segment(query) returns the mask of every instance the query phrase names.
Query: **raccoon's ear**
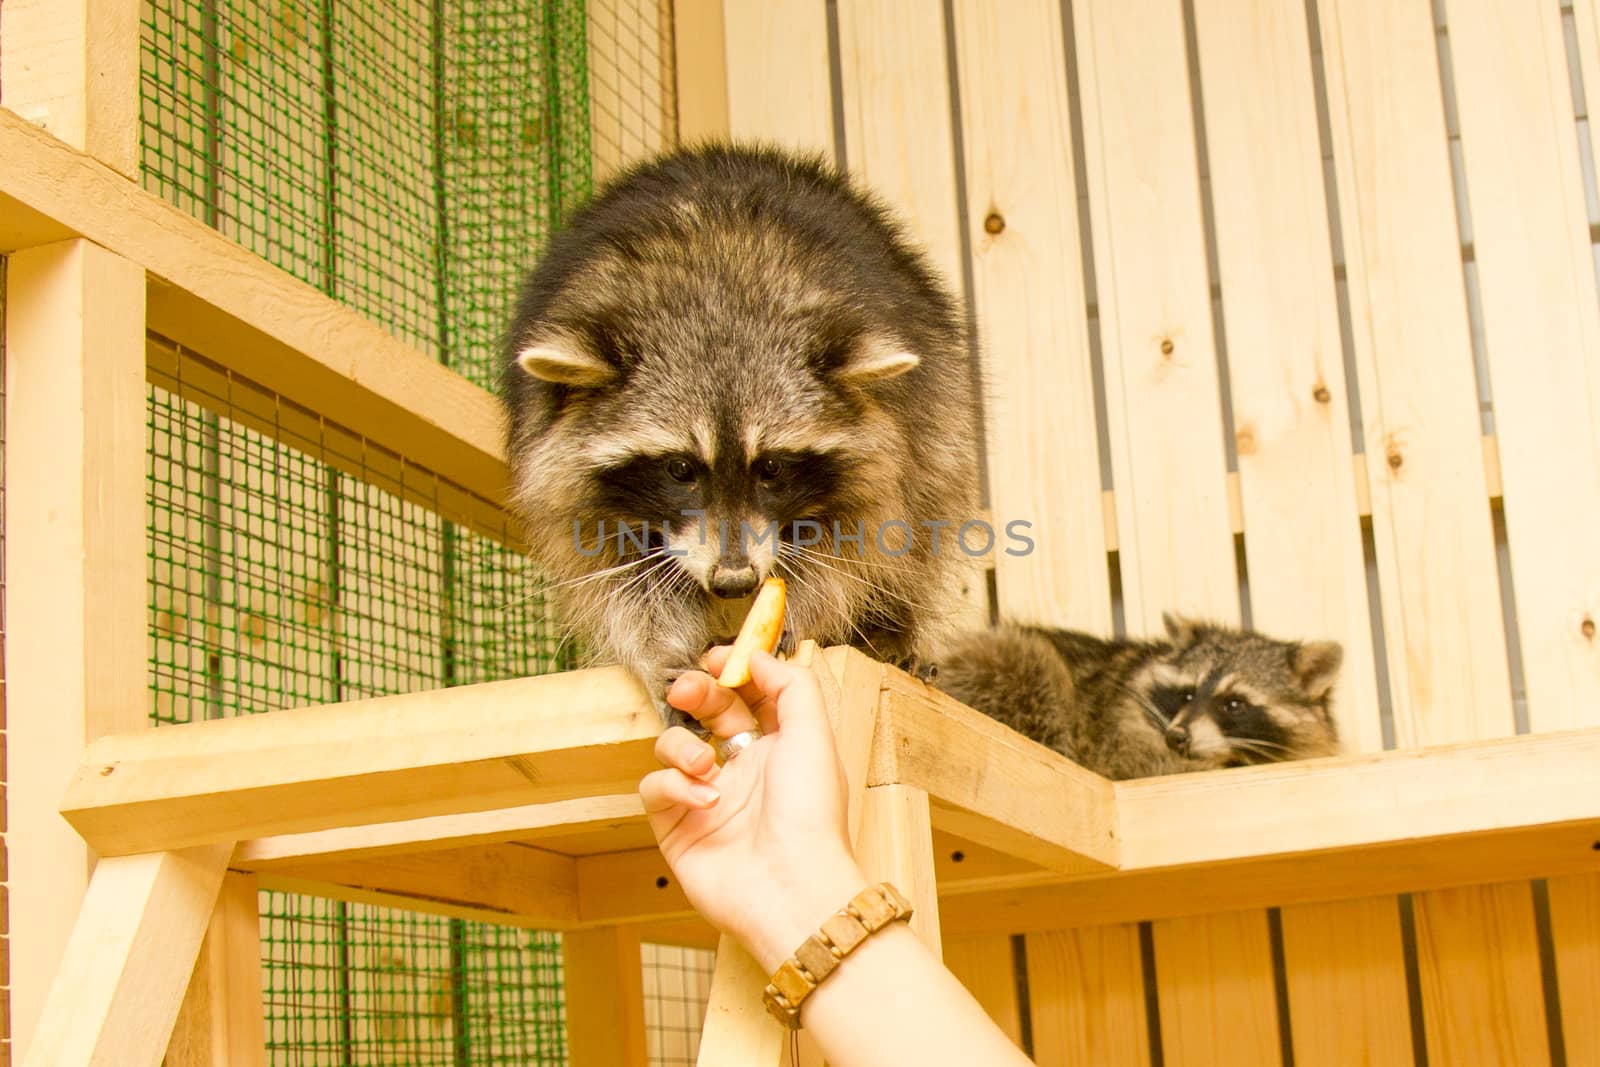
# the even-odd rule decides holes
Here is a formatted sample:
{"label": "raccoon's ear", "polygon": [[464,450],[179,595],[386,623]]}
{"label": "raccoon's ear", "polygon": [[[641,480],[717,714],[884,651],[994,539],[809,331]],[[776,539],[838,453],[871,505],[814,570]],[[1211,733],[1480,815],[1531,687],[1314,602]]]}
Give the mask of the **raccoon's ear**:
{"label": "raccoon's ear", "polygon": [[1176,646],[1183,647],[1191,643],[1195,634],[1196,626],[1193,622],[1169,612],[1164,612],[1162,616],[1163,624],[1169,639]]}
{"label": "raccoon's ear", "polygon": [[1342,646],[1335,641],[1314,641],[1297,645],[1291,655],[1291,665],[1306,696],[1312,699],[1321,699],[1333,686],[1342,662]]}
{"label": "raccoon's ear", "polygon": [[833,370],[833,375],[840,381],[862,384],[874,383],[891,379],[911,371],[920,364],[920,357],[891,338],[869,336],[856,343],[841,362]]}
{"label": "raccoon's ear", "polygon": [[516,361],[528,374],[543,381],[582,388],[598,388],[616,381],[618,370],[569,336],[557,334],[539,336],[526,343],[517,354]]}

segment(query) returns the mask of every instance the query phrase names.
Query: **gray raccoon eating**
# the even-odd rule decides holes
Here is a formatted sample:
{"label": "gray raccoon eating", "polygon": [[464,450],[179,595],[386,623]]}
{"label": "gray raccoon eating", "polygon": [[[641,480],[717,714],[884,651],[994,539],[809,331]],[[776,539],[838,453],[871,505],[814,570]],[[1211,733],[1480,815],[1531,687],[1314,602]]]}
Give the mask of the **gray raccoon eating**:
{"label": "gray raccoon eating", "polygon": [[801,638],[851,645],[900,666],[926,662],[955,600],[965,557],[937,540],[941,524],[957,525],[974,513],[977,483],[973,368],[956,302],[881,206],[820,161],[763,148],[711,146],[678,152],[629,170],[576,214],[554,239],[522,290],[508,338],[503,376],[514,506],[525,524],[532,558],[548,576],[562,620],[591,652],[626,665],[656,698],[713,643],[730,637],[718,602],[747,596],[768,576],[782,576],[789,586],[784,648]]}

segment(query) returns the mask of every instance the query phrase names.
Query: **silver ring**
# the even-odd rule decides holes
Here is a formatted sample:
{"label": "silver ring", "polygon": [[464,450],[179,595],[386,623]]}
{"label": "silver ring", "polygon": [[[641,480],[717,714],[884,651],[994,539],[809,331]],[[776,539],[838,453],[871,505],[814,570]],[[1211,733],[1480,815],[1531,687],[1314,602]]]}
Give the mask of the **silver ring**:
{"label": "silver ring", "polygon": [[761,730],[757,728],[750,730],[743,731],[725,739],[718,740],[715,747],[722,763],[727,763],[762,736]]}

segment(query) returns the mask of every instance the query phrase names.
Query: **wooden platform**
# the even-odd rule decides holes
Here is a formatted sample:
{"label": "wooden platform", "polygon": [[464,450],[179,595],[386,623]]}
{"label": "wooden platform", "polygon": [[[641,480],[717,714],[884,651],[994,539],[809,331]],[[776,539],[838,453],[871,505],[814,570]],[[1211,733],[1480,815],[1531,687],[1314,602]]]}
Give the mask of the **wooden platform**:
{"label": "wooden platform", "polygon": [[[127,981],[153,982],[148,953],[164,957],[158,975],[187,977],[224,868],[259,874],[264,885],[545,929],[636,928],[659,940],[710,944],[657,852],[634,792],[659,727],[647,698],[619,669],[609,668],[111,736],[91,743],[63,804],[63,814],[103,857],[86,905],[83,924],[180,926],[193,934],[156,947],[130,933],[122,945]],[[855,650],[840,647],[812,660],[830,698],[857,805],[879,790],[906,790],[923,814],[906,833],[914,855],[926,856],[924,902],[945,938],[1163,918],[1589,870],[1600,842],[1600,729],[1113,784]],[[102,936],[69,957],[40,1032],[86,1008],[77,975],[113,964],[117,951]],[[705,1039],[730,1050],[701,1063],[745,1063],[731,1050],[782,1035],[721,1034],[712,1026]],[[112,898],[93,888],[133,870],[151,880],[147,894]],[[203,868],[194,892],[167,892],[185,861]],[[713,995],[754,1005],[760,987],[724,987]],[[108,1042],[141,1039],[110,1012]],[[119,987],[107,998],[154,995]],[[149,915],[176,909],[184,922]],[[182,983],[167,997],[175,1013]]]}

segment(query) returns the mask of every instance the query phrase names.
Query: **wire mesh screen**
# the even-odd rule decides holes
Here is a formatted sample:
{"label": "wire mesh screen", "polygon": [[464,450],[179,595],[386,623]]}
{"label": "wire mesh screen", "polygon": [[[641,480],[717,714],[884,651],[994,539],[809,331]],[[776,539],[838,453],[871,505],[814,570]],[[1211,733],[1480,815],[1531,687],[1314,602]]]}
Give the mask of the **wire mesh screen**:
{"label": "wire mesh screen", "polygon": [[498,344],[517,284],[554,226],[588,193],[591,178],[585,8],[578,0],[145,0],[141,31],[142,163],[145,186],[484,386],[493,387]]}
{"label": "wire mesh screen", "polygon": [[323,1065],[366,1064],[374,1065],[549,1064],[565,1063],[560,942],[556,936],[445,920],[387,908],[264,892],[262,899],[263,988],[269,1056],[276,1062]]}
{"label": "wire mesh screen", "polygon": [[[151,716],[159,723],[176,723],[549,671],[564,663],[540,584],[503,530],[491,537],[492,506],[175,346],[152,336],[148,412],[148,484]],[[274,1064],[555,1064],[565,1062],[558,936],[275,892],[262,894],[265,1007],[270,1059]]]}
{"label": "wire mesh screen", "polygon": [[706,1010],[714,964],[714,953],[709,950],[646,943],[641,946],[647,1046],[651,1067],[693,1067],[698,1055],[700,1035]]}

